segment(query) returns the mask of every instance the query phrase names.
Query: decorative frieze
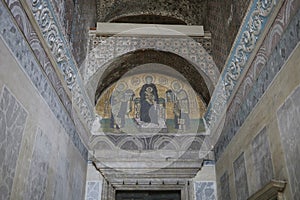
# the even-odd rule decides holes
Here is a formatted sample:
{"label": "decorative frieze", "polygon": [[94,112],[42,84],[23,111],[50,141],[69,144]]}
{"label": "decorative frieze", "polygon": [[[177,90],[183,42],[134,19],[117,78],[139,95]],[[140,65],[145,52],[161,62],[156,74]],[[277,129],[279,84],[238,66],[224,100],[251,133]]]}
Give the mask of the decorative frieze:
{"label": "decorative frieze", "polygon": [[232,93],[237,82],[246,65],[250,55],[254,49],[261,34],[268,20],[269,15],[273,9],[276,4],[276,0],[270,0],[264,1],[265,0],[260,0],[253,3],[253,7],[246,18],[248,23],[242,25],[242,31],[238,37],[238,39],[235,43],[233,48],[233,52],[230,56],[229,62],[226,63],[224,82],[226,92],[226,96],[229,97]]}
{"label": "decorative frieze", "polygon": [[63,75],[68,87],[72,89],[74,83],[76,78],[76,70],[73,62],[70,58],[70,53],[66,47],[67,46],[61,33],[51,9],[51,6],[47,0],[33,0],[31,6],[33,14],[48,45]]}
{"label": "decorative frieze", "polygon": [[266,1],[262,0],[255,0],[252,5],[241,27],[240,31],[234,44],[230,55],[225,65],[223,72],[212,97],[206,116],[206,121],[208,125],[212,128],[217,125],[220,119],[227,108],[226,106],[235,88],[238,81],[248,62],[253,50],[262,34],[264,30],[266,25],[269,21],[270,15],[276,5],[276,0],[270,0]]}
{"label": "decorative frieze", "polygon": [[51,2],[47,0],[33,0],[31,6],[32,12],[34,16],[45,39],[54,57],[68,87],[72,92],[72,100],[79,111],[81,118],[86,124],[87,128],[91,128],[91,122],[94,118],[93,109],[87,96],[85,92],[85,88],[82,84],[80,76],[78,76],[78,70],[71,52],[60,27],[59,23],[56,19]]}

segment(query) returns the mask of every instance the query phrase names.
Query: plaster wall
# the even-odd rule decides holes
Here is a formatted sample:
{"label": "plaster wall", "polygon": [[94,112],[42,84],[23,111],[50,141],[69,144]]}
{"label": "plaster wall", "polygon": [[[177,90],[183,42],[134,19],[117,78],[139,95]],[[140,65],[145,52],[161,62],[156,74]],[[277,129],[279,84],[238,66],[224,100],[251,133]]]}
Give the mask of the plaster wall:
{"label": "plaster wall", "polygon": [[66,131],[59,122],[41,95],[14,57],[9,49],[0,37],[0,88],[1,92],[0,99],[1,104],[0,113],[1,130],[0,134],[1,140],[6,142],[0,142],[0,167],[1,172],[0,181],[0,199],[84,199],[86,173],[87,163],[78,150],[74,145]]}

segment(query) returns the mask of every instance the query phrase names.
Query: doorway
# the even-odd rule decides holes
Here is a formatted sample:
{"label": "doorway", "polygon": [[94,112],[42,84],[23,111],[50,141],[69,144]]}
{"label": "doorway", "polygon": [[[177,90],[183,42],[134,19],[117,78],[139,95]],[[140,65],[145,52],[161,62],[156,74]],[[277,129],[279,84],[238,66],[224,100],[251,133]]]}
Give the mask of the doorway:
{"label": "doorway", "polygon": [[116,200],[180,200],[180,191],[123,191],[119,190],[121,191],[116,191]]}

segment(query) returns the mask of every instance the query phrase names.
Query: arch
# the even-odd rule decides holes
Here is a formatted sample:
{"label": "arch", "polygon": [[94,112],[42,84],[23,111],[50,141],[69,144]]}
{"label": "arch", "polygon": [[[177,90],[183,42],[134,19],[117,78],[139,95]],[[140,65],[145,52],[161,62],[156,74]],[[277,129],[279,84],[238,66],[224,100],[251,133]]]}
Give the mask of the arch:
{"label": "arch", "polygon": [[[211,95],[220,75],[219,71],[211,56],[206,51],[203,46],[187,36],[173,38],[165,37],[127,37],[119,35],[107,38],[99,36],[99,38],[96,34],[91,36],[90,49],[92,49],[88,52],[87,59],[81,71],[84,82],[85,85],[89,85],[89,90],[93,91],[93,87],[98,86],[94,84],[96,80],[91,80],[92,77],[96,75],[99,79],[103,77],[104,73],[117,58],[119,57],[128,55],[137,51],[144,51],[149,50],[172,53],[184,59],[194,67],[204,80],[204,81]],[[89,94],[93,103],[93,94]]]}
{"label": "arch", "polygon": [[[175,54],[150,50],[144,51],[138,51],[131,53],[126,54],[115,59],[113,62],[109,63],[109,67],[103,72],[101,76],[96,73],[94,77],[96,79],[90,82],[96,82],[99,84],[92,86],[98,89],[95,92],[95,103],[105,89],[106,90],[111,85],[116,82],[125,74],[132,69],[145,64],[153,64],[154,67],[163,66],[173,68],[178,73],[172,75],[180,79],[185,78],[183,79],[187,80],[196,93],[200,95],[205,103],[208,104],[211,95],[209,90],[206,84],[204,79],[192,65],[184,59],[179,56]],[[155,72],[156,68],[152,68],[147,71],[143,71],[146,73],[167,73],[164,75],[171,75],[172,72],[168,70],[165,72],[160,71],[156,71]],[[163,67],[159,67],[160,70]],[[176,75],[180,73],[180,76]]]}
{"label": "arch", "polygon": [[[182,141],[182,143],[181,148],[184,149],[196,150],[200,150],[201,149],[204,142],[204,136],[196,136],[194,137],[188,137]],[[199,149],[193,145],[198,144],[199,144]]]}
{"label": "arch", "polygon": [[124,150],[133,150],[131,151],[135,150],[136,151],[145,149],[144,148],[144,146],[142,142],[139,138],[131,136],[127,136],[129,137],[125,137],[121,139],[117,146],[121,149]]}
{"label": "arch", "polygon": [[97,136],[96,137],[92,137],[94,138],[90,141],[90,147],[93,149],[99,149],[110,150],[114,150],[116,148],[115,145],[116,144],[113,144],[111,140],[110,141],[107,137]]}
{"label": "arch", "polygon": [[153,142],[153,146],[154,150],[163,150],[161,149],[170,150],[178,150],[180,149],[178,144],[177,143],[174,139],[171,138],[173,137],[164,136],[160,136],[162,137],[157,137],[155,141]]}

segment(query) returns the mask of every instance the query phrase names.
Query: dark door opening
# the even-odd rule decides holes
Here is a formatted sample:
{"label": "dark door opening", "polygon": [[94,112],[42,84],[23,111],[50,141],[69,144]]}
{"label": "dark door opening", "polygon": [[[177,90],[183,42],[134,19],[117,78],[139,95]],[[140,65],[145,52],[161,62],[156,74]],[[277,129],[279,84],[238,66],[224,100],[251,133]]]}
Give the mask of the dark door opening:
{"label": "dark door opening", "polygon": [[180,200],[180,191],[126,191],[118,190],[120,191],[116,191],[116,200]]}

